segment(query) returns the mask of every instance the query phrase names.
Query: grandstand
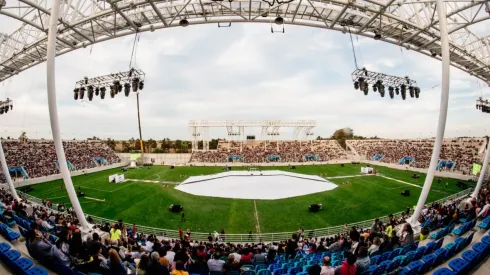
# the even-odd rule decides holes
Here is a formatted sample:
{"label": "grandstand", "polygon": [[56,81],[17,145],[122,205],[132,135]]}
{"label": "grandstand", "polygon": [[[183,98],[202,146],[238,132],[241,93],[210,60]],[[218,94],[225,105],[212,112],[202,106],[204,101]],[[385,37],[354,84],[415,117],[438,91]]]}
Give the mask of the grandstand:
{"label": "grandstand", "polygon": [[[406,164],[416,168],[428,168],[431,154],[434,144],[434,139],[397,140],[391,139],[377,139],[373,140],[350,140],[346,142],[347,146],[356,155],[365,160],[373,160],[385,163]],[[467,175],[471,174],[472,165],[475,163],[481,163],[487,144],[487,138],[455,138],[453,139],[444,139],[440,156],[440,162],[444,162],[445,165],[440,165],[439,169],[455,171],[459,171]]]}

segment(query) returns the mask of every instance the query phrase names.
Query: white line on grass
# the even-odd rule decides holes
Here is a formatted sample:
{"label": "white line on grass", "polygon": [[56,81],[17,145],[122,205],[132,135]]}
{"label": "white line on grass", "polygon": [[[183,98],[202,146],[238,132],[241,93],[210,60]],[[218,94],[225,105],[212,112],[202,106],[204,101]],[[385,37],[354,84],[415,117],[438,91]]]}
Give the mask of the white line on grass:
{"label": "white line on grass", "polygon": [[385,176],[381,175],[377,175],[380,177],[395,181],[401,183],[408,185],[409,185],[423,189],[421,188],[423,187],[415,184],[410,183],[400,180]]}
{"label": "white line on grass", "polygon": [[49,198],[45,200],[52,200],[62,198],[69,197],[67,196],[61,196],[59,197]]}
{"label": "white line on grass", "polygon": [[327,177],[324,179],[333,179],[348,178],[361,177],[368,176],[372,176],[375,174],[366,174],[364,175],[351,175],[341,176]]}
{"label": "white line on grass", "polygon": [[254,201],[254,207],[255,209],[254,214],[256,221],[256,230],[259,235],[260,233],[260,226],[258,213],[255,199]]}
{"label": "white line on grass", "polygon": [[115,189],[111,191],[108,191],[111,193],[117,191],[130,185],[134,184],[134,182],[132,183],[130,183],[119,188]]}

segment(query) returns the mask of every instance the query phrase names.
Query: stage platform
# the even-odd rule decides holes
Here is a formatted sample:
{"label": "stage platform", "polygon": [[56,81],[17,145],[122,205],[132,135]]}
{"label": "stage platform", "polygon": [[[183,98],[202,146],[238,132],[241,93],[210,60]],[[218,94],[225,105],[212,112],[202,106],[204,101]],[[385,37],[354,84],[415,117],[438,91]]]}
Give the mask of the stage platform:
{"label": "stage platform", "polygon": [[226,198],[249,199],[270,200],[281,199],[300,196],[332,190],[338,186],[329,181],[318,176],[271,170],[272,171],[231,171],[211,175],[190,177],[179,185],[176,189],[194,195]]}

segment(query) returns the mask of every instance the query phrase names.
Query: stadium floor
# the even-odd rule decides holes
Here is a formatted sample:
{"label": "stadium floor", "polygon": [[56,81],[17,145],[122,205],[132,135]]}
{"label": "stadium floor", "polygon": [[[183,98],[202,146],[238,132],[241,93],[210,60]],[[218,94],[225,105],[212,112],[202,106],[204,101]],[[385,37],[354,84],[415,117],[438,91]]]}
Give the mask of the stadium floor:
{"label": "stadium floor", "polygon": [[[326,165],[298,166],[293,172],[321,176],[339,185],[334,190],[291,198],[275,200],[254,200],[219,198],[190,195],[175,189],[176,184],[183,181],[190,176],[205,175],[223,172],[222,166],[210,167],[176,167],[172,169],[162,166],[144,167],[127,171],[124,178],[132,180],[117,184],[107,182],[109,175],[122,172],[119,168],[81,176],[73,177],[74,185],[87,195],[79,200],[85,213],[109,219],[122,219],[126,222],[135,224],[168,229],[188,228],[195,232],[210,232],[224,228],[227,233],[270,232],[296,231],[300,226],[306,229],[321,228],[361,221],[402,211],[416,204],[426,175],[420,174],[420,178],[412,178],[413,172],[377,166],[378,176],[360,176],[360,165],[347,164],[343,167],[337,164]],[[30,195],[57,203],[62,202],[69,204],[69,200],[61,180],[34,185]],[[444,179],[439,184],[435,178],[428,200],[432,201],[446,197],[462,190],[456,185],[457,179]],[[186,222],[181,222],[180,214],[170,213],[167,208],[171,203],[184,205]],[[313,203],[323,203],[324,210],[317,213],[308,213],[308,205]],[[290,171],[288,166],[261,167],[265,170],[281,170]],[[404,190],[410,190],[412,196],[406,197],[399,195]],[[232,168],[236,170],[247,168]]]}

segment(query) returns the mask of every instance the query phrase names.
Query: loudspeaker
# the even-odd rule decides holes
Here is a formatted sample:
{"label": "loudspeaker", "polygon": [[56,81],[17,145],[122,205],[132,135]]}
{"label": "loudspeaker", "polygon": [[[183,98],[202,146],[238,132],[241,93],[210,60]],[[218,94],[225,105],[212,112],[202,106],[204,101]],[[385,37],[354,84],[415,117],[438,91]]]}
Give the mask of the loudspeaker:
{"label": "loudspeaker", "polygon": [[410,190],[403,190],[405,191],[401,192],[401,195],[404,196],[410,196]]}
{"label": "loudspeaker", "polygon": [[228,171],[233,169],[231,168],[233,167],[228,166],[227,169]]}
{"label": "loudspeaker", "polygon": [[343,162],[340,166],[343,167],[344,167],[344,166]]}
{"label": "loudspeaker", "polygon": [[123,172],[127,172],[129,170],[126,168],[122,168],[121,171]]}
{"label": "loudspeaker", "polygon": [[170,169],[174,169],[175,168],[172,164],[172,166],[170,166]]}
{"label": "loudspeaker", "polygon": [[175,212],[177,213],[183,210],[183,206],[179,205],[171,205],[169,208],[169,209],[171,212]]}
{"label": "loudspeaker", "polygon": [[318,212],[320,209],[320,205],[318,204],[313,204],[309,205],[309,211],[312,212]]}
{"label": "loudspeaker", "polygon": [[296,167],[294,166],[290,166],[290,169],[296,169]]}

